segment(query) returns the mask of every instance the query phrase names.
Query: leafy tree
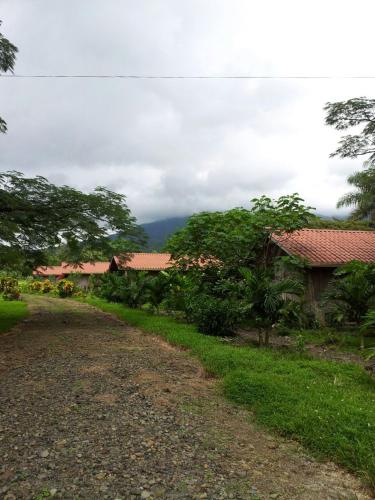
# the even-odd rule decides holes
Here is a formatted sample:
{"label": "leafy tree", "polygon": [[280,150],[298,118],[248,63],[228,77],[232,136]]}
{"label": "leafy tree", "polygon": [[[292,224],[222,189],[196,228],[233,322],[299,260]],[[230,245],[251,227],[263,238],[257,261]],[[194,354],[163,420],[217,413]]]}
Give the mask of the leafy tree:
{"label": "leafy tree", "polygon": [[[306,226],[311,217],[310,208],[304,206],[300,197],[296,194],[273,200],[265,196],[253,200],[251,209],[239,208],[223,212],[197,214],[189,219],[185,228],[174,235],[168,242],[168,247],[177,262],[177,266],[184,269],[190,281],[187,291],[186,304],[187,315],[197,323],[201,331],[213,334],[228,333],[241,323],[246,315],[256,319],[259,329],[265,332],[265,342],[268,343],[269,330],[279,317],[280,311],[287,299],[285,294],[300,293],[303,285],[297,286],[297,276],[287,279],[275,276],[278,271],[274,266],[275,258],[270,240],[270,234],[292,232]],[[246,280],[243,274],[241,268],[246,268],[248,273]]]}
{"label": "leafy tree", "polygon": [[[19,49],[14,45],[0,32],[0,72],[6,72],[10,71],[13,72],[15,64],[16,59],[16,55]],[[0,117],[0,133],[5,133],[7,130],[7,126],[5,121]],[[0,27],[2,23],[0,19]]]}
{"label": "leafy tree", "polygon": [[[341,309],[348,320],[354,322],[359,328],[359,326],[369,311],[375,304],[375,265],[357,261],[353,261],[335,270],[334,279],[331,281],[323,299],[325,303],[332,303]],[[364,349],[364,343],[363,330],[359,330],[360,336],[360,346]]]}
{"label": "leafy tree", "polygon": [[265,196],[253,200],[251,209],[238,208],[223,212],[204,212],[190,217],[185,228],[174,234],[167,243],[167,249],[172,252],[174,258],[178,260],[179,265],[190,267],[219,261],[222,266],[235,270],[242,266],[248,267],[250,265],[266,263],[270,256],[269,238],[272,233],[289,232],[306,227],[311,216],[310,208],[303,205],[303,200],[296,194],[288,196],[283,196],[275,201]]}
{"label": "leafy tree", "polygon": [[368,99],[364,97],[359,97],[340,102],[327,103],[324,109],[327,112],[325,121],[327,125],[332,126],[338,130],[346,130],[353,127],[363,127],[359,134],[342,136],[339,147],[330,156],[339,156],[342,158],[356,158],[359,156],[368,156],[367,162],[369,166],[375,166],[375,99]]}
{"label": "leafy tree", "polygon": [[[80,246],[80,260],[83,262],[90,262],[99,261],[103,262],[108,261],[115,255],[125,254],[142,251],[142,249],[147,237],[141,227],[134,227],[134,231],[132,231],[128,238],[120,237],[113,240],[110,236],[104,248],[92,248],[89,246],[82,244]],[[70,258],[70,248],[63,244],[61,247],[50,248],[45,251],[48,265],[58,265],[62,262],[67,262]]]}
{"label": "leafy tree", "polygon": [[341,198],[338,203],[338,207],[351,206],[355,207],[353,214],[353,218],[367,218],[374,221],[375,217],[375,190],[374,186],[375,174],[375,99],[368,99],[364,97],[360,97],[341,102],[327,103],[324,109],[327,113],[326,118],[326,124],[332,126],[338,130],[346,130],[353,127],[360,127],[360,132],[356,134],[351,134],[343,136],[339,143],[339,147],[330,156],[338,156],[342,158],[353,158],[364,157],[366,161],[363,165],[367,168],[364,171],[355,173],[348,178],[348,182],[357,189],[356,191],[349,193]]}
{"label": "leafy tree", "polygon": [[0,266],[9,267],[17,267],[21,265],[29,269],[47,262],[46,251],[51,248],[65,246],[67,262],[80,263],[85,250],[98,251],[112,251],[108,237],[112,232],[119,232],[123,237],[130,236],[136,239],[140,229],[135,224],[135,220],[126,204],[125,196],[100,187],[87,194],[67,186],[56,186],[43,177],[27,178],[18,172],[0,173]]}

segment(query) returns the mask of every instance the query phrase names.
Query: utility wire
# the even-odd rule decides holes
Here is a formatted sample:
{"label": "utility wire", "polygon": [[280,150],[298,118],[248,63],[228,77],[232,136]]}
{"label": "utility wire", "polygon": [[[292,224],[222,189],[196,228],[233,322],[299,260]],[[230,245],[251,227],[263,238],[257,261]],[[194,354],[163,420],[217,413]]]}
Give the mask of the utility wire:
{"label": "utility wire", "polygon": [[223,80],[227,79],[232,80],[254,80],[258,79],[269,80],[275,79],[314,80],[346,80],[369,79],[375,79],[375,75],[349,76],[321,75],[313,76],[305,75],[219,75],[215,76],[211,75],[142,75],[120,74],[34,74],[0,74],[0,78],[42,79],[44,78],[55,79],[65,78],[68,79],[188,79],[195,80],[202,79]]}

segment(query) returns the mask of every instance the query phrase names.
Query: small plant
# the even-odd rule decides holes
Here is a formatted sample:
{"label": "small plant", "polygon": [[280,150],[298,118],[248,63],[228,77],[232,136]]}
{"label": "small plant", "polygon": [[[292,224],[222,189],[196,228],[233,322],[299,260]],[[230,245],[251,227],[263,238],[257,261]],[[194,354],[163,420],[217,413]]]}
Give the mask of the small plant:
{"label": "small plant", "polygon": [[31,282],[29,288],[31,292],[36,293],[41,293],[43,288],[43,282],[38,280],[35,280]]}
{"label": "small plant", "polygon": [[297,336],[295,340],[295,348],[297,352],[301,355],[305,354],[307,349],[306,348],[306,341],[304,336],[300,334],[300,335]]}
{"label": "small plant", "polygon": [[61,279],[63,280],[59,280],[56,284],[56,290],[58,294],[61,298],[71,297],[75,291],[75,285],[72,281],[65,279]]}
{"label": "small plant", "polygon": [[54,290],[54,286],[52,282],[49,280],[47,279],[42,282],[41,292],[45,294],[45,293],[49,293],[53,291]]}

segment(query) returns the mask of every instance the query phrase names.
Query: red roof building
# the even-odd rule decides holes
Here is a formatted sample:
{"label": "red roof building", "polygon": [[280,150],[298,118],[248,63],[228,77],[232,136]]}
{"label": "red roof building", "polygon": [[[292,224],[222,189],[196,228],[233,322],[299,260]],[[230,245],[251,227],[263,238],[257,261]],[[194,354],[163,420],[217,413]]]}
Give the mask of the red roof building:
{"label": "red roof building", "polygon": [[109,271],[110,262],[83,263],[75,265],[62,262],[60,266],[49,266],[45,267],[41,266],[36,269],[33,273],[34,276],[51,277],[64,276],[75,273],[80,274],[86,275],[97,274],[102,274]]}
{"label": "red roof building", "polygon": [[351,261],[356,260],[368,263],[375,263],[375,231],[342,230],[324,229],[303,229],[295,232],[278,235],[272,235],[271,240],[276,246],[276,254],[284,254],[301,257],[307,261],[311,268],[307,270],[307,299],[312,300],[318,300],[332,278],[334,269]]}
{"label": "red roof building", "polygon": [[322,229],[303,229],[289,234],[277,235],[272,235],[272,241],[288,254],[302,257],[306,259],[312,267],[337,267],[353,260],[357,260],[368,263],[375,262],[375,231],[342,230]]}
{"label": "red roof building", "polygon": [[171,258],[171,254],[167,253],[131,253],[113,257],[110,267],[112,271],[119,270],[124,270],[128,269],[140,271],[159,271],[166,270],[173,266],[174,262]]}

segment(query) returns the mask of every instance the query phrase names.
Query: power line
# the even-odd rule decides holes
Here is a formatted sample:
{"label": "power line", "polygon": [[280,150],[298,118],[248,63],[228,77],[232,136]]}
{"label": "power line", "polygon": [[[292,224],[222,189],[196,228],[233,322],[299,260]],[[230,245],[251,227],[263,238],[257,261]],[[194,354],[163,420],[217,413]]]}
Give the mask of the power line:
{"label": "power line", "polygon": [[0,74],[0,78],[40,79],[175,79],[179,80],[183,79],[190,80],[263,80],[282,80],[286,79],[295,80],[347,80],[370,79],[375,79],[375,75],[344,76],[332,75],[251,75],[162,75],[143,75],[121,74],[34,74]]}

